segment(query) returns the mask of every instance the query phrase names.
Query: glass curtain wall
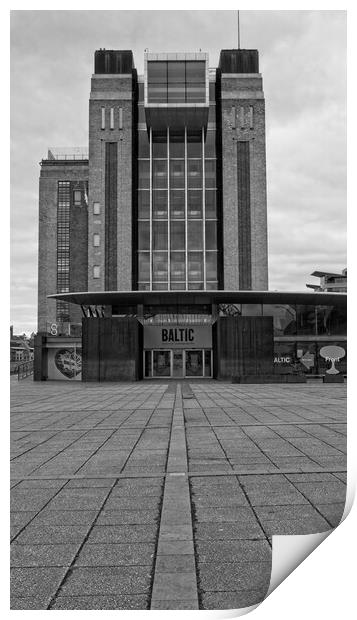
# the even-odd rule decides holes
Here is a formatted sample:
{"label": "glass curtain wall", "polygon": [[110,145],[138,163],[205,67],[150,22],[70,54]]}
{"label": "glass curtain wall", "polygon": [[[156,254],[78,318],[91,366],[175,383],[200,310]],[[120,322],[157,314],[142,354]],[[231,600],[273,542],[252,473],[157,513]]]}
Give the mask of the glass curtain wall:
{"label": "glass curtain wall", "polygon": [[138,290],[217,290],[217,234],[215,130],[207,130],[191,131],[186,129],[179,131],[171,129],[161,132],[139,130],[138,228]]}

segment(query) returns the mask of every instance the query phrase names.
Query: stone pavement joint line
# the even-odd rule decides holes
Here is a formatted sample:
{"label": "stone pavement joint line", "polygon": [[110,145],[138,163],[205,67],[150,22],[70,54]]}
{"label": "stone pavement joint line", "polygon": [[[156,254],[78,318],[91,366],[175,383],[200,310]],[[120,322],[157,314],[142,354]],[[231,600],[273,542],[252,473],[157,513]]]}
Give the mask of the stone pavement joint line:
{"label": "stone pavement joint line", "polygon": [[176,390],[176,397],[173,416],[163,500],[151,601],[151,609],[199,609],[191,512],[190,494],[187,467],[187,458],[181,387],[178,383]]}

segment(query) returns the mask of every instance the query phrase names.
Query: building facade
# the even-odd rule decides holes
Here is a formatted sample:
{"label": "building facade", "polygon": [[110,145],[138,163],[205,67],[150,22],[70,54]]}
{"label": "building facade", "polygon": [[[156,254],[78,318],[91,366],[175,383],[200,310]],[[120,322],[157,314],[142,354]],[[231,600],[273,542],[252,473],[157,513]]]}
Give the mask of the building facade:
{"label": "building facade", "polygon": [[[265,103],[257,50],[221,50],[218,68],[210,68],[206,53],[144,54],[144,76],[137,75],[131,50],[96,50],[89,103],[89,149],[69,151],[49,150],[48,157],[41,162],[40,193],[38,339],[35,378],[65,378],[89,380],[110,380],[189,376],[227,378],[237,375],[274,374],[274,359],[291,356],[275,355],[277,320],[285,300],[271,298],[268,288],[265,122]],[[325,299],[329,308],[343,300]],[[305,304],[303,299],[294,298],[293,304]],[[269,305],[276,309],[266,314]]]}

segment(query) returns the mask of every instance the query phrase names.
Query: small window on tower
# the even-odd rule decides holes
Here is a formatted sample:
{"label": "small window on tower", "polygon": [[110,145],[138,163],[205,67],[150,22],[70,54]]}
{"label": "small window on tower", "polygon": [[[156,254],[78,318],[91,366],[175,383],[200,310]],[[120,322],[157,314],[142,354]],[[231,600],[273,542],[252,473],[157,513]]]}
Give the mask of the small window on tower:
{"label": "small window on tower", "polygon": [[94,202],[93,205],[93,214],[96,215],[100,215],[100,203],[98,202]]}
{"label": "small window on tower", "polygon": [[93,243],[94,247],[99,247],[100,245],[100,235],[98,234],[94,234],[93,237]]}
{"label": "small window on tower", "polygon": [[105,130],[105,109],[103,106],[101,109],[101,129]]}
{"label": "small window on tower", "polygon": [[93,278],[100,278],[100,266],[96,265],[94,266],[93,267]]}
{"label": "small window on tower", "polygon": [[81,206],[82,204],[82,192],[79,190],[75,190],[74,193],[74,205],[77,206]]}

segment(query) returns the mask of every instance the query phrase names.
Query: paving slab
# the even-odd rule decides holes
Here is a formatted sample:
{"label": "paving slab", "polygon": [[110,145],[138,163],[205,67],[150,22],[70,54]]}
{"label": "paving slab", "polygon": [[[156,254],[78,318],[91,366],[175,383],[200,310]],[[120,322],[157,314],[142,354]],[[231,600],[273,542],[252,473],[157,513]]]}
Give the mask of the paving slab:
{"label": "paving slab", "polygon": [[338,524],[344,509],[346,486],[346,435],[345,386],[305,385],[236,385],[204,380],[183,382],[148,381],[139,383],[103,384],[17,382],[12,385],[12,472],[14,476],[12,492],[12,609],[155,609],[159,610],[230,609],[254,605],[264,600],[270,577],[272,534],[302,534],[324,531]]}

